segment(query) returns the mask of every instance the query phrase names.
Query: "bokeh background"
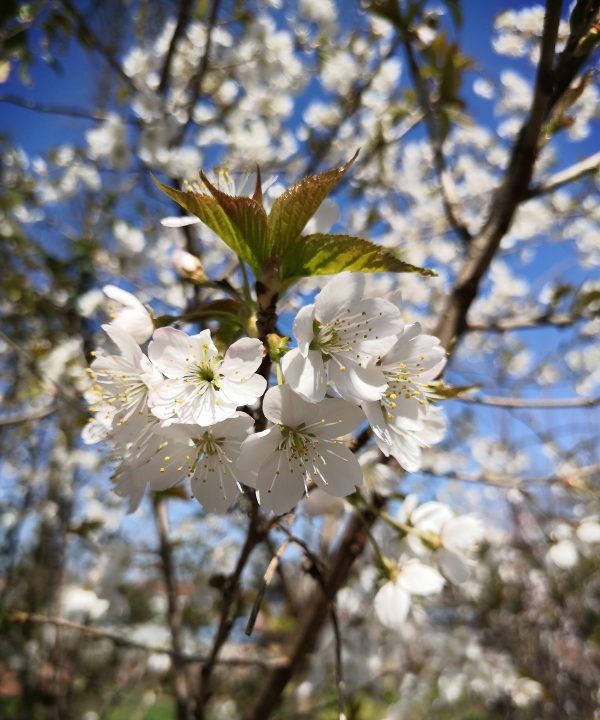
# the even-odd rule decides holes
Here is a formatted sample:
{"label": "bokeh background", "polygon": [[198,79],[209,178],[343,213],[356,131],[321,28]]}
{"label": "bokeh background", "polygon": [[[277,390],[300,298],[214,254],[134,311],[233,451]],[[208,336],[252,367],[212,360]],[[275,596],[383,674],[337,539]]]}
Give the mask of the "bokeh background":
{"label": "bokeh background", "polygon": [[[133,516],[111,488],[108,449],[84,445],[86,368],[111,307],[101,288],[109,282],[130,291],[157,314],[181,315],[194,304],[220,298],[220,291],[191,284],[171,262],[177,249],[199,256],[207,276],[240,282],[235,256],[202,226],[166,228],[160,220],[179,211],[152,183],[151,172],[171,184],[196,179],[198,171],[224,167],[234,176],[260,165],[263,176],[274,176],[273,196],[296,178],[345,162],[360,147],[359,159],[326,206],[334,230],[370,238],[398,251],[409,262],[437,269],[438,277],[377,275],[368,277],[369,292],[378,295],[401,289],[405,318],[433,331],[468,248],[444,209],[431,133],[397,32],[384,11],[389,4],[336,0],[134,0],[8,2],[0,9],[0,543],[0,717],[165,720],[175,716],[172,652],[174,607],[191,684],[214,633],[225,579],[234,569],[246,515],[207,516],[184,487],[147,499]],[[473,390],[443,404],[450,428],[443,443],[424,452],[422,472],[397,475],[397,497],[410,492],[486,518],[486,540],[469,582],[417,607],[402,633],[393,635],[376,623],[371,604],[379,577],[367,550],[338,597],[348,718],[405,720],[590,719],[600,717],[599,443],[600,321],[597,58],[592,57],[544,127],[530,198],[522,202],[483,283],[444,379]],[[421,72],[429,85],[445,161],[464,223],[472,234],[482,225],[531,102],[544,10],[522,2],[402,2]],[[266,594],[252,639],[242,629],[277,538],[255,551],[244,577],[237,615],[207,718],[241,718],[265,671],[261,664],[285,651],[302,606],[317,590],[298,553],[290,551]],[[314,654],[298,671],[275,718],[338,718],[330,631],[325,631]],[[350,509],[342,501],[326,505],[308,500],[300,507],[294,530],[317,553],[334,546]],[[323,282],[311,279],[298,284],[280,303],[283,330]],[[376,454],[368,447],[362,463],[372,483],[378,483]],[[563,3],[558,49],[568,36],[570,7]],[[575,167],[585,170],[553,186],[558,173]]]}

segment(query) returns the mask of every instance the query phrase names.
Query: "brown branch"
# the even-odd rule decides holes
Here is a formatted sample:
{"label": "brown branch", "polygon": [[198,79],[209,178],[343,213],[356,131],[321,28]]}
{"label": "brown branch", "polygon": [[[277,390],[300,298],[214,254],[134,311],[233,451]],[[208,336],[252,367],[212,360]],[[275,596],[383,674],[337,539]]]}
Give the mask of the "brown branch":
{"label": "brown branch", "polygon": [[586,175],[597,173],[600,169],[600,151],[591,156],[582,160],[567,168],[554,174],[537,184],[531,186],[526,195],[526,199],[530,199],[547,194],[583,177]]}
{"label": "brown branch", "polygon": [[550,326],[558,328],[565,328],[573,326],[577,321],[585,319],[585,316],[576,316],[566,313],[561,314],[545,314],[530,318],[509,318],[488,323],[484,322],[469,322],[465,328],[465,332],[487,332],[502,333],[511,331],[544,328]]}
{"label": "brown branch", "polygon": [[257,618],[264,595],[273,578],[276,571],[279,566],[280,560],[291,541],[288,537],[280,546],[274,554],[265,572],[261,586],[258,592],[245,628],[245,633],[248,637],[251,635]]}
{"label": "brown branch", "polygon": [[591,408],[600,404],[600,396],[589,398],[543,398],[537,399],[506,397],[481,396],[476,397],[463,396],[455,398],[459,402],[505,408],[558,409],[586,407]]}
{"label": "brown branch", "polygon": [[[174,653],[172,648],[145,644],[129,639],[122,633],[112,632],[74,622],[65,618],[49,616],[21,611],[14,611],[8,616],[11,621],[24,624],[29,623],[48,625],[76,631],[100,640],[109,640],[117,646],[139,650],[150,653],[164,654],[173,657]],[[286,658],[280,657],[267,658],[261,657],[251,657],[247,658],[219,658],[216,662],[221,665],[241,667],[248,666],[275,667],[286,662]],[[204,663],[208,660],[207,656],[198,654],[180,654],[181,659],[187,663]]]}
{"label": "brown branch", "polygon": [[42,419],[56,412],[56,406],[54,404],[24,413],[0,417],[0,426],[14,425]]}
{"label": "brown branch", "polygon": [[[290,644],[290,651],[286,662],[280,666],[270,670],[252,705],[245,716],[245,720],[266,720],[280,703],[283,690],[307,657],[315,648],[321,631],[330,614],[331,604],[337,592],[345,584],[355,560],[362,552],[368,540],[368,528],[376,521],[376,516],[370,513],[361,518],[358,513],[353,513],[346,527],[338,548],[331,557],[327,568],[322,573],[323,581],[319,584],[321,591],[317,593],[299,620],[295,634]],[[295,539],[301,547],[306,547],[302,542]]]}
{"label": "brown branch", "polygon": [[448,171],[443,150],[443,140],[436,119],[436,114],[430,96],[428,85],[421,72],[412,45],[408,30],[403,26],[399,28],[407,58],[409,71],[419,104],[424,114],[425,123],[433,152],[435,169],[439,179],[442,201],[448,223],[457,233],[462,240],[468,244],[471,240],[471,234],[461,213],[457,190],[451,175]]}
{"label": "brown branch", "polygon": [[209,66],[210,55],[212,44],[213,31],[216,24],[221,0],[213,0],[210,14],[208,19],[206,40],[204,53],[197,71],[190,81],[189,87],[191,95],[188,105],[187,120],[181,131],[182,138],[192,121],[194,108],[201,94],[203,85]]}
{"label": "brown branch", "polygon": [[170,79],[170,74],[172,62],[180,39],[186,30],[191,18],[192,0],[180,0],[178,10],[178,15],[175,28],[166,54],[160,76],[158,91],[162,96],[166,93]]}
{"label": "brown branch", "polygon": [[[73,107],[60,104],[50,104],[34,101],[19,97],[9,93],[4,94],[0,94],[0,103],[8,104],[36,112],[102,122],[109,118],[108,114],[100,112],[92,112]],[[135,118],[120,118],[125,122],[129,124],[139,124]]]}
{"label": "brown branch", "polygon": [[547,0],[540,55],[533,98],[529,114],[520,132],[512,151],[510,161],[501,184],[495,193],[491,206],[490,214],[480,233],[470,243],[464,264],[460,271],[437,328],[437,335],[448,350],[465,331],[467,313],[477,295],[480,284],[498,249],[501,241],[511,224],[518,206],[524,199],[529,188],[538,151],[540,135],[544,123],[550,112],[554,86],[552,67],[562,7],[562,0]]}
{"label": "brown branch", "polygon": [[202,666],[200,677],[200,683],[196,699],[195,716],[196,720],[204,720],[206,705],[212,694],[211,679],[221,648],[228,638],[235,619],[232,615],[232,610],[240,595],[240,581],[242,573],[254,548],[262,541],[266,531],[262,525],[262,521],[257,503],[253,501],[246,538],[233,573],[227,580],[223,589],[223,598],[219,623],[208,659]]}
{"label": "brown branch", "polygon": [[159,548],[158,552],[161,563],[161,568],[167,596],[167,619],[171,637],[172,655],[172,682],[178,720],[189,720],[189,698],[185,664],[182,658],[182,610],[180,605],[177,579],[172,546],[169,534],[169,528],[166,502],[158,495],[154,495],[153,510],[159,541]]}

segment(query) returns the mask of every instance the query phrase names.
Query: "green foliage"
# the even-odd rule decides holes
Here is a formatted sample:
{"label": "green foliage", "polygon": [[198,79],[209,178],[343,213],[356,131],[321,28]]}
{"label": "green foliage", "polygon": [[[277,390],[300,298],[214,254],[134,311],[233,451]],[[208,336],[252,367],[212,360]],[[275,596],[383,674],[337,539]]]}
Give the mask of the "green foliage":
{"label": "green foliage", "polygon": [[[154,181],[159,188],[186,210],[197,217],[212,230],[244,261],[254,268],[258,268],[258,261],[238,225],[232,221],[227,212],[213,196],[193,191],[183,191],[167,186],[153,177]],[[239,223],[243,224],[240,218]]]}
{"label": "green foliage", "polygon": [[[243,261],[248,263],[259,280],[268,269],[277,282],[286,287],[296,278],[350,271],[371,272],[416,272],[424,276],[435,275],[434,271],[417,267],[403,261],[391,251],[360,237],[318,233],[303,237],[301,233],[331,190],[338,184],[357,157],[357,152],[346,164],[319,174],[302,178],[276,199],[268,216],[263,208],[260,175],[258,170],[256,187],[252,197],[231,196],[215,187],[201,171],[200,177],[211,195],[193,190],[180,190],[168,186],[153,178],[158,187],[189,212],[195,215],[220,237]],[[163,318],[158,318],[157,323],[164,324]]]}
{"label": "green foliage", "polygon": [[316,233],[299,239],[284,256],[282,266],[282,277],[284,281],[300,277],[338,273],[344,271],[352,271],[368,273],[383,272],[416,272],[426,276],[436,275],[432,270],[419,268],[397,258],[395,254],[381,246],[359,237],[344,235]]}
{"label": "green foliage", "polygon": [[333,168],[323,173],[312,176],[306,177],[297,182],[275,200],[268,219],[272,250],[277,255],[285,254],[286,250],[293,244],[298,242],[301,232],[329,193],[339,182],[353,163],[358,155],[358,150],[349,161],[339,168]]}

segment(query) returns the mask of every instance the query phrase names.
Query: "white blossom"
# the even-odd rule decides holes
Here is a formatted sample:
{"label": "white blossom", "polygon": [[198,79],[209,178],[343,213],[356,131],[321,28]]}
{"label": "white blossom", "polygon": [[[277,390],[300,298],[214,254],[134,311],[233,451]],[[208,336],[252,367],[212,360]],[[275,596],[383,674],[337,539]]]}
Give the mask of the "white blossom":
{"label": "white blossom", "polygon": [[263,413],[274,424],[265,430],[249,437],[243,444],[238,464],[238,473],[243,482],[258,491],[259,504],[266,510],[280,514],[291,510],[308,490],[308,484],[312,482],[333,496],[342,497],[352,493],[362,480],[362,471],[354,454],[337,439],[355,429],[364,418],[360,409],[340,399],[327,399],[317,403],[309,403],[296,394],[287,386],[282,385],[269,388],[263,400]]}
{"label": "white blossom", "polygon": [[258,339],[242,338],[231,345],[223,357],[211,340],[211,332],[207,329],[196,335],[189,336],[183,331],[170,327],[156,330],[147,350],[154,365],[164,374],[165,379],[153,388],[151,399],[152,412],[163,421],[195,424],[206,426],[231,417],[239,406],[254,403],[266,390],[266,380],[255,372],[260,365],[264,351],[262,344]]}
{"label": "white blossom", "polygon": [[239,486],[235,466],[242,442],[255,421],[248,415],[240,412],[229,418],[206,427],[194,425],[173,425],[167,428],[155,427],[155,431],[142,454],[124,461],[115,474],[118,494],[129,499],[130,512],[137,507],[147,486],[154,490],[163,490],[177,484],[187,477],[190,481],[192,492],[208,512],[225,512],[237,498]]}
{"label": "white blossom", "polygon": [[288,352],[282,359],[282,367],[285,378],[293,390],[311,403],[323,399],[328,382],[344,399],[358,404],[364,400],[378,400],[386,389],[386,382],[383,372],[375,363],[395,344],[395,334],[403,327],[399,312],[391,302],[376,298],[363,299],[364,278],[362,274],[342,273],[330,281],[315,298],[314,303],[306,306],[299,311],[294,322],[294,331],[299,347]]}
{"label": "white blossom", "polygon": [[411,605],[411,596],[425,596],[439,593],[444,585],[444,579],[436,569],[416,559],[410,559],[402,563],[398,569],[394,571],[393,578],[384,584],[378,591],[374,600],[374,607],[377,618],[385,626],[393,630],[401,630],[407,618]]}
{"label": "white blossom", "polygon": [[154,325],[151,315],[142,303],[132,294],[114,285],[104,285],[103,290],[104,294],[112,301],[108,306],[112,317],[111,326],[119,328],[128,334],[140,345],[146,342],[151,336],[154,330]]}
{"label": "white blossom", "polygon": [[363,402],[362,406],[373,429],[377,444],[386,456],[392,455],[408,472],[418,470],[421,462],[421,448],[439,441],[444,436],[445,422],[438,408],[429,403],[431,393],[426,386],[440,373],[445,363],[445,353],[436,337],[422,334],[419,322],[405,327],[399,334],[394,344],[382,358],[379,367],[386,381],[386,387],[380,399],[372,402]]}
{"label": "white blossom", "polygon": [[432,558],[437,564],[444,576],[453,583],[460,584],[468,579],[469,569],[474,563],[474,554],[484,535],[483,523],[479,518],[471,514],[457,516],[450,507],[440,502],[428,502],[416,507],[417,500],[414,495],[409,495],[404,502],[398,514],[398,519],[414,529],[406,535],[406,541],[413,553],[422,558]]}

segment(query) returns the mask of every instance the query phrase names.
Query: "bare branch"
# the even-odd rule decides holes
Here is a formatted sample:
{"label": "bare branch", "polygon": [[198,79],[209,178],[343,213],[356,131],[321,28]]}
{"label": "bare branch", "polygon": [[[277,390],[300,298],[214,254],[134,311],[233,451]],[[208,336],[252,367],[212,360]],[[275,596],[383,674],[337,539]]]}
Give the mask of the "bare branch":
{"label": "bare branch", "polygon": [[[8,93],[4,94],[0,94],[0,103],[8,104],[41,113],[57,115],[82,119],[102,122],[107,120],[109,116],[107,113],[88,111],[73,107],[59,104],[50,104],[33,101]],[[137,125],[138,121],[134,118],[123,117],[122,120],[127,123]]]}
{"label": "bare branch", "polygon": [[[166,654],[173,657],[173,649],[167,647],[144,644],[128,638],[121,632],[120,633],[103,630],[71,621],[65,618],[49,616],[21,611],[13,611],[9,617],[11,621],[19,623],[32,623],[52,626],[76,631],[90,636],[95,639],[108,640],[118,646],[135,649],[150,653]],[[249,666],[276,667],[286,662],[286,658],[282,657],[265,658],[261,657],[251,657],[247,658],[219,658],[216,662],[221,665],[232,666]],[[187,663],[205,663],[208,659],[205,655],[193,654],[181,654],[181,659]]]}
{"label": "bare branch", "polygon": [[170,537],[166,502],[158,495],[154,495],[153,510],[159,541],[159,555],[161,563],[161,568],[167,596],[167,619],[171,637],[172,655],[172,682],[178,720],[188,720],[189,714],[189,701],[187,681],[184,664],[182,660],[182,613],[180,605],[177,578]]}
{"label": "bare branch", "polygon": [[550,326],[558,328],[565,328],[573,326],[578,321],[587,318],[584,316],[576,316],[566,313],[562,314],[544,314],[536,317],[528,318],[509,318],[492,322],[468,323],[464,332],[492,332],[499,333],[520,330],[544,328]]}
{"label": "bare branch", "polygon": [[470,243],[465,262],[459,273],[454,287],[441,318],[436,333],[445,347],[450,348],[465,330],[467,313],[478,292],[479,286],[499,247],[502,239],[509,228],[519,205],[525,197],[529,187],[537,155],[540,135],[544,123],[551,109],[551,101],[554,90],[552,67],[562,7],[562,0],[547,0],[539,61],[533,98],[529,114],[523,125],[512,151],[510,160],[502,182],[496,191],[491,206],[490,214],[480,233]]}
{"label": "bare branch", "polygon": [[531,485],[544,485],[557,484],[572,485],[574,476],[579,480],[597,474],[600,470],[600,465],[595,464],[587,466],[575,468],[569,473],[562,473],[557,475],[534,477],[523,477],[512,479],[500,476],[483,474],[470,474],[453,471],[438,472],[432,468],[421,468],[420,472],[437,478],[464,483],[490,485],[507,490],[516,489],[522,490]]}
{"label": "bare branch", "polygon": [[600,170],[600,151],[593,155],[553,175],[536,185],[532,185],[526,195],[526,199],[531,199],[554,191],[564,186],[589,174],[594,174]]}
{"label": "bare branch", "polygon": [[468,243],[471,239],[471,234],[461,214],[456,187],[447,167],[443,151],[443,141],[440,135],[435,113],[430,98],[429,89],[420,69],[414,52],[409,34],[405,29],[401,29],[402,39],[408,63],[408,67],[417,98],[425,117],[425,122],[434,156],[435,169],[439,178],[443,205],[448,222],[463,240]]}
{"label": "bare branch", "polygon": [[316,146],[310,161],[305,169],[304,175],[310,175],[316,172],[320,164],[327,155],[338,135],[340,129],[344,122],[348,120],[359,110],[364,93],[368,90],[376,77],[380,67],[383,63],[394,55],[400,42],[397,38],[384,55],[379,58],[377,66],[369,75],[367,79],[361,84],[357,84],[349,91],[345,97],[341,98],[341,105],[342,115],[337,125],[326,135],[316,142]]}
{"label": "bare branch", "polygon": [[591,398],[542,398],[538,399],[532,398],[497,397],[491,396],[482,396],[476,397],[463,396],[455,398],[459,402],[505,408],[558,409],[586,407],[591,408],[600,404],[600,396]]}
{"label": "bare branch", "polygon": [[136,90],[135,85],[130,77],[126,74],[109,46],[105,44],[103,40],[97,36],[79,10],[71,0],[62,0],[62,3],[72,16],[76,22],[80,33],[88,38],[94,50],[98,52],[104,57],[108,64],[116,73],[131,89]]}
{"label": "bare branch", "polygon": [[14,425],[42,419],[52,414],[56,411],[55,405],[51,403],[51,405],[24,413],[0,417],[0,426]]}
{"label": "bare branch", "polygon": [[158,90],[161,95],[164,95],[168,87],[172,62],[180,39],[185,32],[191,18],[192,0],[180,0],[179,4],[177,21],[164,61],[160,76],[160,80]]}
{"label": "bare branch", "polygon": [[[361,554],[368,540],[367,528],[377,520],[375,514],[363,512],[363,517],[358,513],[353,513],[348,522],[338,547],[331,557],[325,572],[315,574],[316,580],[321,573],[323,580],[319,584],[321,590],[306,608],[298,623],[295,634],[290,644],[290,652],[286,663],[270,670],[252,705],[245,716],[245,720],[266,720],[280,703],[281,696],[287,684],[308,655],[315,647],[321,630],[330,614],[332,600],[346,581],[356,558]],[[306,544],[294,537],[294,542],[306,549]]]}
{"label": "bare branch", "polygon": [[253,550],[263,539],[265,531],[261,526],[261,519],[257,504],[253,502],[246,538],[233,573],[227,580],[223,589],[223,599],[220,618],[210,655],[202,667],[200,679],[200,685],[196,699],[195,716],[196,720],[203,720],[206,705],[212,694],[210,682],[214,668],[218,660],[218,655],[230,632],[233,625],[232,609],[239,596],[241,575]]}
{"label": "bare branch", "polygon": [[282,543],[273,556],[264,575],[262,584],[258,592],[245,628],[245,633],[248,637],[251,635],[259,612],[261,603],[267,588],[270,584],[276,571],[281,559],[291,541],[289,538]]}

